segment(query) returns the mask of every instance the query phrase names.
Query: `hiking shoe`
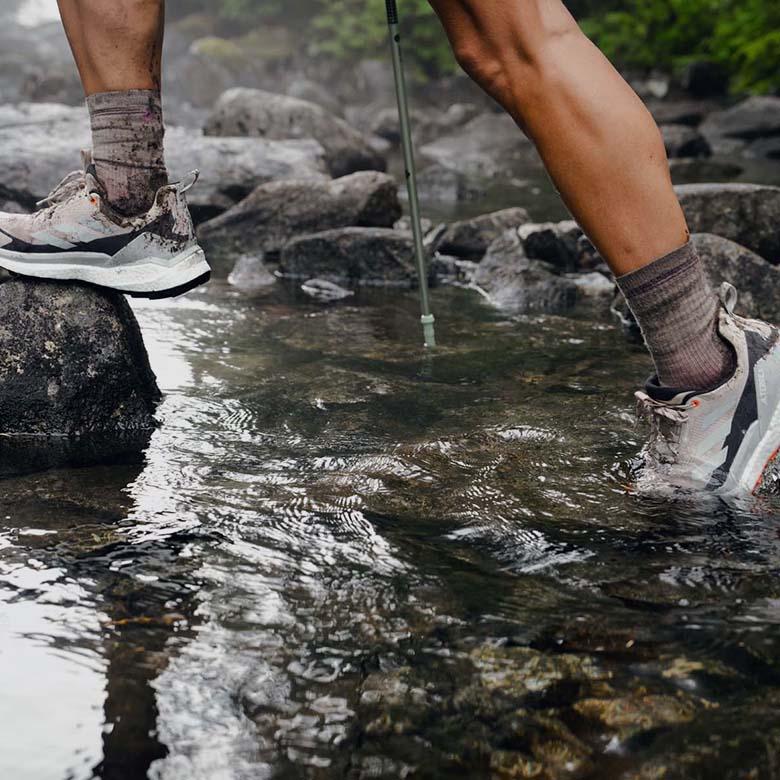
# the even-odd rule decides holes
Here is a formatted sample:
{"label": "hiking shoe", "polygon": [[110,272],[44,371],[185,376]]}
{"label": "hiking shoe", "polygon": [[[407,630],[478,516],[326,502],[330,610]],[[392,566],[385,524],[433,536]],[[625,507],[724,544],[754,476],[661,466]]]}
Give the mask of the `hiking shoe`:
{"label": "hiking shoe", "polygon": [[707,490],[723,495],[755,492],[761,484],[764,474],[780,450],[780,330],[766,323],[733,315],[737,292],[730,284],[724,284],[721,289],[720,334],[735,350],[738,365],[732,377],[715,389],[704,393],[665,388],[654,378],[648,381],[644,392],[636,393],[639,414],[650,422],[651,432],[649,440],[640,454],[641,464],[636,486],[639,492],[668,492],[669,488],[687,490]]}
{"label": "hiking shoe", "polygon": [[198,172],[194,172],[183,181],[160,188],[149,211],[137,217],[127,218],[115,213],[102,194],[102,189],[90,166],[87,170],[70,173],[40,205],[40,210],[30,214],[0,213],[0,267],[20,275],[47,279],[80,281],[116,290],[135,297],[160,298],[180,294],[208,280],[211,272],[197,241],[184,194],[197,182]]}

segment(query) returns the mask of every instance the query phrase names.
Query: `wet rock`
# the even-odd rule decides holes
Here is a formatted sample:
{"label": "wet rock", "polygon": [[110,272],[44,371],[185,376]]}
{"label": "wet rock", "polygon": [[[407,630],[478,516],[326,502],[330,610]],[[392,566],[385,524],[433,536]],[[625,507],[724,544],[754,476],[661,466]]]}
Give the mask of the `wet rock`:
{"label": "wet rock", "polygon": [[324,147],[328,168],[333,176],[342,176],[361,170],[386,170],[386,161],[370,145],[367,139],[343,120],[331,114],[319,105],[292,97],[249,88],[235,88],[222,93],[205,125],[206,136],[248,136],[275,140],[313,138]]}
{"label": "wet rock", "polygon": [[658,695],[635,696],[635,697],[601,699],[585,699],[574,704],[575,711],[586,719],[594,721],[611,730],[622,740],[628,739],[636,734],[656,729],[690,722],[696,714],[696,709],[691,702],[681,697]]}
{"label": "wet rock", "polygon": [[247,254],[239,256],[227,280],[229,284],[246,293],[255,293],[272,287],[277,281],[276,277],[269,271],[264,262],[264,255],[260,254]]}
{"label": "wet rock", "polygon": [[379,172],[365,171],[333,180],[311,181],[293,179],[266,183],[257,188],[246,198],[226,212],[199,227],[198,236],[218,275],[222,272],[226,261],[237,253],[260,252],[272,255],[278,254],[286,242],[295,236],[348,226],[391,227],[401,215],[396,183],[392,177]]}
{"label": "wet rock", "polygon": [[510,228],[516,229],[529,221],[529,215],[524,208],[514,207],[483,215],[451,224],[443,233],[436,244],[436,250],[443,253],[473,259],[477,259],[483,256],[492,242]]}
{"label": "wet rock", "polygon": [[735,286],[739,292],[739,300],[738,311],[746,316],[757,317],[773,322],[780,322],[780,267],[773,266],[761,257],[743,246],[719,236],[708,234],[695,234],[692,239],[708,271],[716,289],[724,280]]}
{"label": "wet rock", "polygon": [[748,140],[780,134],[780,97],[766,96],[753,96],[748,98],[729,109],[711,114],[702,125],[701,130],[707,135],[724,136]]}
{"label": "wet rock", "polygon": [[519,129],[510,116],[504,113],[485,112],[454,131],[420,148],[420,154],[433,162],[471,177],[484,178],[506,177],[519,166],[530,163],[539,163],[539,158],[532,144]]}
{"label": "wet rock", "polygon": [[729,84],[729,74],[721,63],[708,60],[692,61],[685,66],[681,78],[681,85],[689,94],[700,98],[721,97],[727,95]]}
{"label": "wet rock", "polygon": [[[187,195],[194,215],[198,221],[218,215],[250,192],[260,183],[281,178],[327,179],[323,149],[312,140],[288,141],[271,141],[254,139],[205,137],[199,131],[169,126],[166,135],[166,157],[174,180],[196,168],[203,173],[198,183]],[[15,201],[30,210],[68,172],[76,167],[80,150],[92,144],[86,109],[53,104],[21,104],[17,106],[0,106],[0,197]]]}
{"label": "wet rock", "polygon": [[686,158],[709,157],[712,152],[709,144],[703,135],[693,128],[680,124],[668,124],[660,126],[668,158]]}
{"label": "wet rock", "polygon": [[428,166],[419,172],[417,181],[419,194],[421,199],[428,202],[451,203],[465,202],[479,199],[485,195],[485,188],[469,177],[460,172],[437,163]]}
{"label": "wet rock", "polygon": [[392,229],[363,227],[349,227],[311,234],[294,239],[286,244],[281,253],[280,270],[286,276],[309,279],[315,276],[336,283],[348,283],[352,285],[411,285],[415,278],[415,260],[412,236]]}
{"label": "wet rock", "polygon": [[[394,229],[404,232],[412,232],[412,221],[410,216],[404,215],[393,224]],[[421,217],[420,221],[423,234],[426,239],[434,228],[433,222],[425,217]]]}
{"label": "wet rock", "polygon": [[491,244],[485,257],[478,266],[473,278],[474,283],[493,305],[508,312],[517,314],[536,313],[566,313],[576,304],[578,290],[576,284],[569,279],[555,274],[547,263],[528,259],[516,230],[509,230]]}
{"label": "wet rock", "polygon": [[438,282],[447,283],[451,284],[456,282],[467,283],[473,278],[478,266],[476,262],[448,255],[436,253],[431,262],[431,269],[433,277]]}
{"label": "wet rock", "polygon": [[118,435],[152,429],[155,425],[154,410],[160,395],[135,317],[123,296],[73,284],[14,279],[0,283],[0,308],[3,325],[0,329],[0,431],[5,434],[43,434],[51,436]]}
{"label": "wet rock", "polygon": [[588,299],[601,301],[607,300],[611,303],[614,299],[616,287],[614,280],[602,273],[595,272],[580,274],[573,274],[569,277],[577,287],[581,297]]}
{"label": "wet rock", "polygon": [[696,127],[711,113],[719,109],[719,104],[713,101],[693,100],[670,100],[666,101],[654,101],[649,103],[648,107],[656,121],[659,125],[670,124],[691,126]]}
{"label": "wet rock", "polygon": [[712,233],[731,240],[755,252],[774,264],[780,263],[780,232],[777,227],[780,222],[780,188],[750,184],[689,184],[676,187],[676,191],[683,207],[692,233]]}
{"label": "wet rock", "polygon": [[530,223],[521,226],[518,231],[519,236],[523,244],[526,256],[532,259],[541,260],[550,264],[558,271],[562,273],[571,272],[577,268],[578,248],[578,241],[583,232],[574,220],[568,220],[557,223]]}
{"label": "wet rock", "polygon": [[314,278],[306,281],[301,286],[301,290],[308,296],[320,302],[332,302],[353,296],[354,292],[346,289],[325,279]]}
{"label": "wet rock", "polygon": [[748,157],[755,158],[763,158],[776,160],[780,160],[780,135],[772,137],[762,138],[752,142],[743,150],[743,154]]}

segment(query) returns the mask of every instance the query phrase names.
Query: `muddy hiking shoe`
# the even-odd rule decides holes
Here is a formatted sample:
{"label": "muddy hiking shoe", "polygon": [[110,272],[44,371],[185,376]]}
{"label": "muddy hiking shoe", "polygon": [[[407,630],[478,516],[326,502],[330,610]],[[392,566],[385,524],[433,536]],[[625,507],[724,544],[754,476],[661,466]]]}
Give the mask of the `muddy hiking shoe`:
{"label": "muddy hiking shoe", "polygon": [[210,268],[197,241],[185,194],[197,181],[198,173],[194,172],[180,182],[160,188],[148,213],[130,218],[117,214],[106,201],[87,156],[86,170],[69,173],[49,196],[38,204],[39,210],[31,214],[0,213],[0,267],[17,274],[46,279],[79,281],[116,290],[135,297],[162,298],[180,294],[207,281],[210,276]]}
{"label": "muddy hiking shoe", "polygon": [[636,488],[639,493],[668,493],[670,488],[691,491],[708,490],[724,496],[755,492],[760,486],[765,473],[776,457],[780,448],[780,330],[766,323],[733,315],[737,292],[730,284],[724,284],[721,289],[720,335],[736,350],[737,367],[731,378],[712,391],[703,393],[671,389],[660,386],[655,378],[649,381],[644,392],[637,392],[638,413],[650,423],[650,437],[641,454]]}

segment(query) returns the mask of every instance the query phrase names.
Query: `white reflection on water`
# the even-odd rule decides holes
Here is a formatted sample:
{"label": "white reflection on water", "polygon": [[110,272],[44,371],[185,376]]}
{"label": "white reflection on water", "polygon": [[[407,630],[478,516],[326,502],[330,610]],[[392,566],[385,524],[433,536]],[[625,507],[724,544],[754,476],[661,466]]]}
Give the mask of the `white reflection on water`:
{"label": "white reflection on water", "polygon": [[[83,644],[83,637],[100,638],[99,614],[90,606],[76,606],[84,596],[83,588],[60,569],[46,568],[31,559],[28,565],[5,571],[0,579],[0,691],[0,724],[0,776],[17,780],[34,780],[50,776],[51,767],[60,767],[63,775],[77,780],[92,777],[92,769],[102,757],[103,704],[105,696],[105,661],[85,647],[80,654],[58,650],[64,643]],[[19,592],[39,593],[36,601],[15,598]]]}

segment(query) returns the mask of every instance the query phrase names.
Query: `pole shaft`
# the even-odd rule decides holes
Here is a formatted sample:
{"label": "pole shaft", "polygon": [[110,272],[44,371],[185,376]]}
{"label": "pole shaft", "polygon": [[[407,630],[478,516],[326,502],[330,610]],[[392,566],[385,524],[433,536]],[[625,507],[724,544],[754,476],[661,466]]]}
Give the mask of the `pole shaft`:
{"label": "pole shaft", "polygon": [[428,285],[428,271],[422,231],[420,211],[408,100],[401,47],[396,0],[386,0],[394,74],[395,78],[400,126],[400,131],[405,168],[405,177],[408,194],[416,261],[419,276],[420,298],[426,341],[426,346],[435,346],[435,339],[433,333],[433,319],[430,308]]}

